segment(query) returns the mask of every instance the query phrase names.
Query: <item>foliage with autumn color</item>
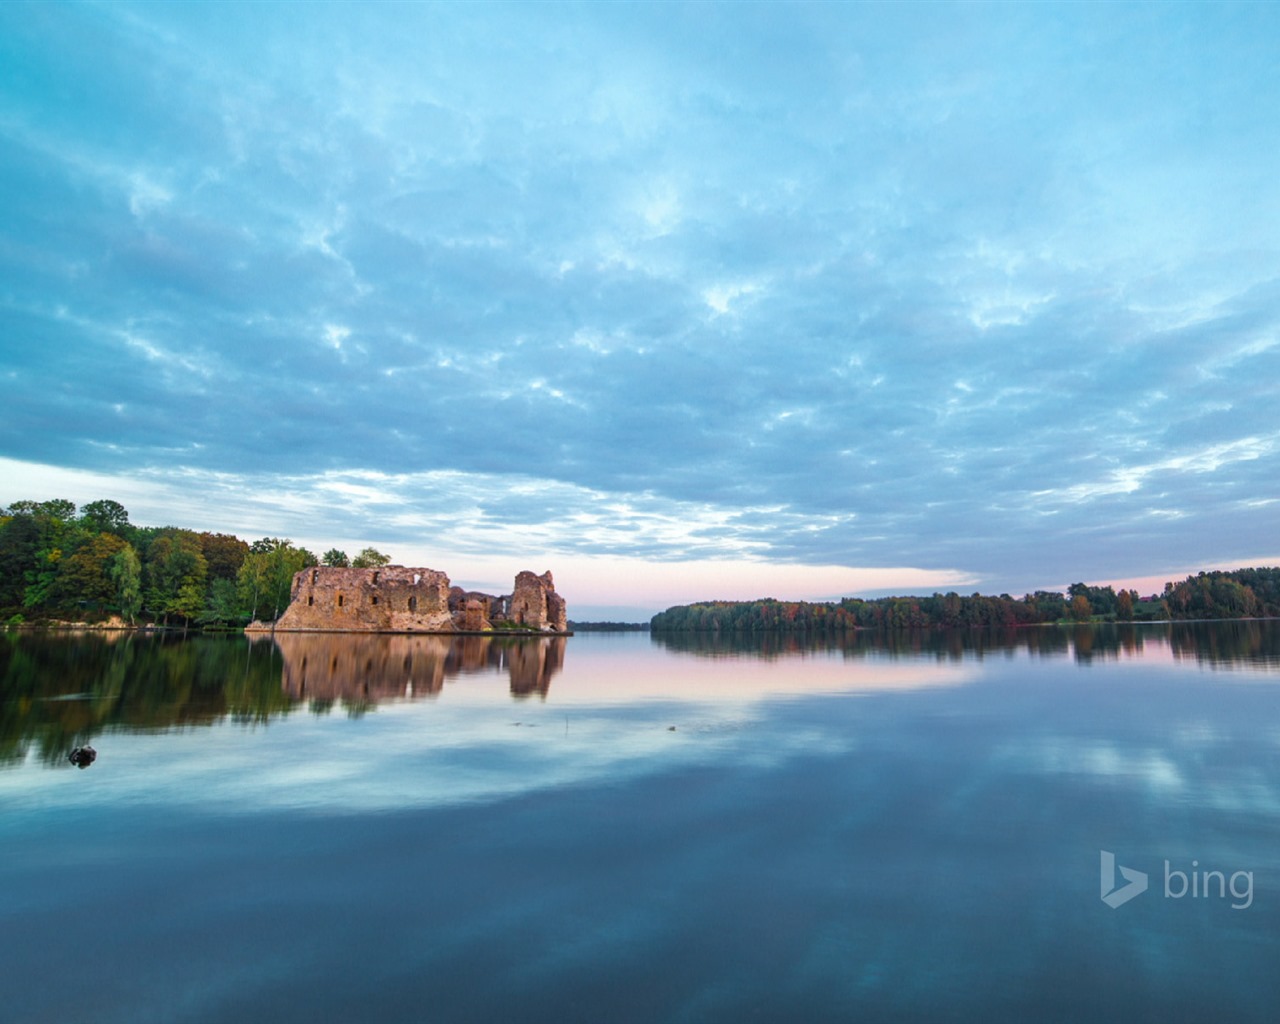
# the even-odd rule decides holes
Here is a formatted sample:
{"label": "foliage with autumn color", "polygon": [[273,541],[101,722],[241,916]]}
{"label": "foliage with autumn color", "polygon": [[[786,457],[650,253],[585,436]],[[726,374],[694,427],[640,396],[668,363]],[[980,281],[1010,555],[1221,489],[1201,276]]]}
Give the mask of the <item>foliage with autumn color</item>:
{"label": "foliage with autumn color", "polygon": [[1163,594],[1140,598],[1135,591],[1073,584],[1066,594],[1040,591],[1022,597],[946,594],[935,593],[927,597],[845,598],[838,602],[793,602],[765,599],[754,601],[709,601],[672,607],[652,618],[651,631],[767,632],[772,631],[830,633],[856,629],[1011,627],[1061,622],[1096,622],[1280,617],[1280,567],[1201,573],[1176,583],[1166,583]]}
{"label": "foliage with autumn color", "polygon": [[[240,626],[255,618],[268,621],[279,617],[288,605],[293,574],[319,562],[313,554],[286,539],[267,537],[250,543],[233,535],[171,527],[138,527],[130,523],[127,509],[113,500],[93,501],[79,508],[65,498],[39,502],[22,500],[0,510],[0,623],[38,622],[44,620],[98,622],[116,615],[129,624]],[[385,564],[390,558],[369,546],[357,558],[369,564]],[[334,549],[326,556],[345,561],[347,555]]]}

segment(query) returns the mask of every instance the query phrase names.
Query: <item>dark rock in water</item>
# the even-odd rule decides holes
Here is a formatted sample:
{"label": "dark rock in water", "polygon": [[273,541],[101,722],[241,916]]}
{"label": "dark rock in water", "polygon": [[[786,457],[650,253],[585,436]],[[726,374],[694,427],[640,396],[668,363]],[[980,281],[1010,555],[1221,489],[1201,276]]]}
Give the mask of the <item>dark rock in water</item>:
{"label": "dark rock in water", "polygon": [[85,746],[83,747],[77,747],[70,753],[69,758],[71,763],[82,769],[86,768],[95,761],[97,754],[96,750],[91,746]]}

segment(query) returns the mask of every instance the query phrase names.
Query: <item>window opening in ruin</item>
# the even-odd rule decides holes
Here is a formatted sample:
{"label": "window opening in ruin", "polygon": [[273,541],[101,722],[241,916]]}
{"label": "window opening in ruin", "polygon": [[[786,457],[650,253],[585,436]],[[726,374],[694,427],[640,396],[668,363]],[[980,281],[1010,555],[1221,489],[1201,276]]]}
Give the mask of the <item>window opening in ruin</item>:
{"label": "window opening in ruin", "polygon": [[371,598],[371,605],[377,605],[379,600],[377,595],[373,595]]}
{"label": "window opening in ruin", "polygon": [[318,581],[318,570],[313,569],[311,581],[314,586]]}
{"label": "window opening in ruin", "polygon": [[416,612],[417,608],[417,600],[416,596],[410,596],[408,606],[410,612]]}
{"label": "window opening in ruin", "polygon": [[380,572],[375,571],[372,577],[372,581],[373,585],[377,585],[379,581]]}
{"label": "window opening in ruin", "polygon": [[338,594],[337,599],[337,605],[340,609],[344,604],[344,597],[342,594]]}
{"label": "window opening in ruin", "polygon": [[314,596],[309,594],[307,602],[308,606],[313,606],[314,602]]}

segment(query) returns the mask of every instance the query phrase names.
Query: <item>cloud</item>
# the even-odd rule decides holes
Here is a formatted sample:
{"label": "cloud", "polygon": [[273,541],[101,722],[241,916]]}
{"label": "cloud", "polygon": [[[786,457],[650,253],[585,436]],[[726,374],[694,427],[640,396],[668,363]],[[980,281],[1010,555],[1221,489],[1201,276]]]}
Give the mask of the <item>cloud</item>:
{"label": "cloud", "polygon": [[554,555],[674,561],[743,557],[753,564],[917,568],[1002,588],[1258,556],[1269,550],[1277,459],[1271,409],[1280,349],[1280,250],[1272,237],[1280,196],[1271,168],[1276,68],[1258,41],[1274,35],[1276,15],[1264,8],[1056,10],[1053,28],[1038,12],[969,5],[909,14],[885,7],[554,8],[534,16],[518,6],[222,11],[121,5],[0,11],[0,187],[23,200],[0,211],[0,453],[17,463],[104,474],[125,491],[144,479],[178,510],[220,508],[212,528],[399,538],[434,529],[444,506],[471,525],[450,527],[450,544],[474,554],[502,540]]}

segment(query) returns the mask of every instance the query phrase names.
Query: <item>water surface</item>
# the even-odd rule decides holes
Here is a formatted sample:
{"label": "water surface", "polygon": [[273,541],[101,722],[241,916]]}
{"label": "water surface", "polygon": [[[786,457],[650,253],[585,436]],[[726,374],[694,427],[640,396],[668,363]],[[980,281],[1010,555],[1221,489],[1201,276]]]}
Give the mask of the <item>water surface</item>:
{"label": "water surface", "polygon": [[[0,639],[0,920],[7,948],[0,965],[5,1021],[412,1021],[1065,1020],[1272,1020],[1280,992],[1275,965],[1280,950],[1280,631],[1274,622],[1219,625],[905,634],[830,642],[616,634],[518,642],[428,637],[290,637],[272,640],[5,636]],[[1149,877],[1149,889],[1114,909],[1100,899],[1101,851]],[[1198,888],[1204,870],[1217,870],[1250,900]],[[88,742],[99,752],[90,769],[73,768],[66,752]],[[1198,887],[1178,899],[1179,870]]]}

